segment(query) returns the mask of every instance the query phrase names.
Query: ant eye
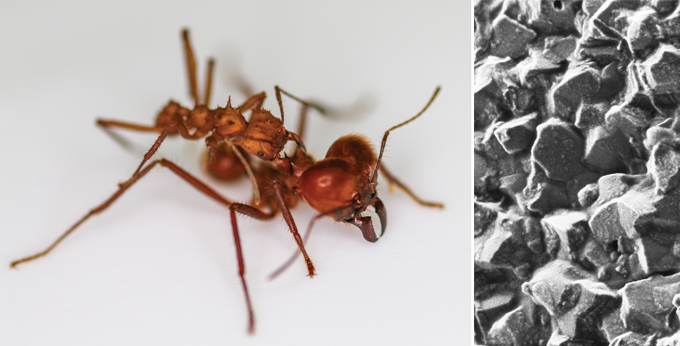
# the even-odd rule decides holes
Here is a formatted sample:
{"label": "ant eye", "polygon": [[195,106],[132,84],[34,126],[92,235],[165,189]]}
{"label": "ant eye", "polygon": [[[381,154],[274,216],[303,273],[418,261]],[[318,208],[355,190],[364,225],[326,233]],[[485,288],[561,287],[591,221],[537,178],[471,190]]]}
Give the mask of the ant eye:
{"label": "ant eye", "polygon": [[265,154],[261,151],[260,151],[256,154],[260,157],[261,157]]}

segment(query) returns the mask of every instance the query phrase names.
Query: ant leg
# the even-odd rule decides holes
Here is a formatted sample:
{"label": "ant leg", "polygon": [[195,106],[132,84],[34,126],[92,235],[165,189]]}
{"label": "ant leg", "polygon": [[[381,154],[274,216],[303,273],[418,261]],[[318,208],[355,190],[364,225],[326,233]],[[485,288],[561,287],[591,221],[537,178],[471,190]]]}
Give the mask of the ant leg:
{"label": "ant leg", "polygon": [[381,164],[380,171],[388,182],[390,192],[392,192],[395,185],[402,190],[412,199],[417,203],[423,206],[437,208],[442,208],[444,207],[442,203],[432,202],[425,201],[416,196],[411,190],[389,172],[385,166]]}
{"label": "ant leg", "polygon": [[208,67],[206,79],[206,83],[204,91],[204,96],[203,105],[208,106],[210,102],[212,87],[212,83],[214,70],[214,66],[215,64],[214,59],[210,58],[208,62]]}
{"label": "ant leg", "polygon": [[159,133],[163,131],[165,127],[150,126],[134,124],[133,123],[111,120],[97,119],[97,125],[105,129],[108,129],[112,127],[125,129],[140,132],[154,132]]}
{"label": "ant leg", "polygon": [[245,278],[245,266],[236,216],[236,212],[261,220],[265,220],[273,218],[275,214],[274,212],[269,213],[265,213],[251,206],[239,203],[235,203],[229,206],[234,241],[236,249],[237,258],[239,269],[239,273],[247,305],[249,317],[248,330],[251,335],[254,331],[254,315],[249,292]]}
{"label": "ant leg", "polygon": [[192,47],[189,36],[189,32],[186,28],[182,30],[182,37],[183,45],[185,53],[185,57],[189,82],[189,86],[191,95],[194,101],[194,106],[199,106],[199,101],[196,71],[196,63]]}
{"label": "ant leg", "polygon": [[246,171],[246,172],[250,179],[253,190],[253,203],[257,206],[260,202],[260,194],[259,189],[255,175],[251,168],[250,164],[241,153],[238,147],[233,143],[232,139],[227,138],[224,141],[230,148],[234,154],[239,160],[242,164]]}
{"label": "ant leg", "polygon": [[142,161],[131,177],[128,182],[132,180],[140,171],[146,162],[153,156],[167,136],[169,134],[170,130],[174,128],[174,126],[168,126],[161,132],[159,136],[155,142],[149,150],[144,156]]}
{"label": "ant leg", "polygon": [[94,215],[102,212],[110,206],[114,202],[131,186],[145,175],[158,164],[168,168],[187,182],[208,196],[220,203],[226,206],[231,206],[233,202],[223,197],[199,180],[173,163],[165,159],[160,159],[152,162],[127,182],[119,186],[119,189],[114,194],[101,204],[90,211],[63,234],[45,250],[39,253],[15,261],[11,263],[11,267],[13,268],[22,263],[27,262],[45,256],[49,253],[70,234],[89,218]]}
{"label": "ant leg", "polygon": [[262,107],[263,103],[266,98],[266,94],[265,92],[261,92],[261,93],[250,96],[246,101],[237,108],[243,111],[250,109],[259,109]]}
{"label": "ant leg", "polygon": [[109,120],[97,119],[97,125],[101,127],[104,132],[125,149],[129,151],[134,151],[135,148],[131,142],[111,129],[112,128],[120,128],[140,132],[150,132],[161,133],[166,127],[161,127],[149,126],[134,124],[126,122]]}
{"label": "ant leg", "polygon": [[272,185],[275,199],[278,207],[281,211],[284,218],[305,260],[307,267],[309,276],[312,277],[315,275],[315,270],[314,266],[305,249],[303,241],[300,236],[291,213],[287,205],[286,205],[282,190],[279,182],[274,182]]}
{"label": "ant leg", "polygon": [[297,131],[296,134],[301,138],[305,137],[304,136],[304,131],[306,123],[307,114],[309,109],[309,107],[307,104],[303,104],[303,105],[300,112],[300,118]]}
{"label": "ant leg", "polygon": [[[317,104],[305,101],[289,93],[282,89],[278,86],[275,86],[276,95],[280,110],[281,114],[281,122],[284,123],[284,113],[282,104],[282,100],[281,93],[282,93],[295,100],[308,107],[313,108],[322,114],[326,114],[326,110],[321,106]],[[306,117],[306,112],[301,115]]]}
{"label": "ant leg", "polygon": [[[290,267],[294,261],[300,255],[300,251],[295,251],[287,261],[276,270],[268,276],[269,280],[273,280],[281,274]],[[303,242],[307,244],[313,226],[316,220],[327,215],[323,214],[317,214],[311,219],[307,229],[303,237]]]}

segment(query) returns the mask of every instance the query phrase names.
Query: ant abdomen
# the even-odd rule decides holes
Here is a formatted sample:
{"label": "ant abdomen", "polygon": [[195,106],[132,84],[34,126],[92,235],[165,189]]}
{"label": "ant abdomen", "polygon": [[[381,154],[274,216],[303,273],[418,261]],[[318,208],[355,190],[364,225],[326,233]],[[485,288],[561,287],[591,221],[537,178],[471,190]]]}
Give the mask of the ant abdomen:
{"label": "ant abdomen", "polygon": [[[234,152],[231,147],[227,146],[225,142],[221,142],[215,147],[213,160],[204,160],[205,164],[205,170],[213,177],[221,181],[234,181],[246,174],[246,168]],[[242,155],[249,164],[250,162],[249,157],[240,148]]]}

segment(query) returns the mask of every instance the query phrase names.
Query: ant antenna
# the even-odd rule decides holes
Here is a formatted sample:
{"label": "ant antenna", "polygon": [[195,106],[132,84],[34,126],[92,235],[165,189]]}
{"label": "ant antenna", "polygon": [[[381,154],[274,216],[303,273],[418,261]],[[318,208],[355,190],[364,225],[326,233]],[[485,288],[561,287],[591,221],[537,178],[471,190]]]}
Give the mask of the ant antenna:
{"label": "ant antenna", "polygon": [[386,143],[387,138],[391,131],[396,129],[409,123],[417,118],[423,114],[427,110],[438,94],[441,88],[442,87],[438,86],[430,99],[423,109],[417,114],[411,118],[403,122],[388,129],[384,134],[382,141],[379,155],[377,163],[370,181],[374,184],[377,179],[377,175],[381,165],[381,161]]}

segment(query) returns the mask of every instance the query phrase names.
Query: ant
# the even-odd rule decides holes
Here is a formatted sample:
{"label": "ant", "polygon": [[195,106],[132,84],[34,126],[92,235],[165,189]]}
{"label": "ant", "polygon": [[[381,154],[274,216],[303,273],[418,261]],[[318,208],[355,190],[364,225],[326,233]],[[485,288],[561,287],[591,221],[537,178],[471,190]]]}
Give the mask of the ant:
{"label": "ant", "polygon": [[[288,141],[293,141],[304,148],[301,138],[296,133],[287,131],[283,126],[284,120],[282,93],[304,105],[302,116],[304,118],[309,107],[314,108],[324,115],[325,111],[321,106],[304,101],[296,97],[276,86],[275,91],[281,114],[280,120],[269,111],[262,108],[266,96],[265,92],[252,95],[238,107],[232,107],[230,97],[225,107],[218,107],[212,110],[207,107],[211,99],[212,79],[215,64],[213,59],[209,59],[204,97],[201,103],[197,83],[196,64],[188,29],[183,29],[181,33],[188,75],[190,93],[194,101],[193,109],[186,108],[172,100],[158,113],[154,126],[139,125],[121,121],[98,119],[97,124],[122,144],[127,146],[122,139],[108,129],[118,128],[141,132],[161,133],[131,177],[135,177],[158,149],[167,136],[180,134],[183,139],[196,140],[205,137],[205,143],[209,150],[209,161],[214,162],[215,153],[219,146],[227,144],[233,149],[237,147],[243,149],[234,151],[254,183],[253,174],[248,162],[242,155],[242,150],[262,160],[272,162],[282,167],[289,174],[293,174],[289,158],[279,156]],[[252,111],[250,121],[246,121],[243,112]],[[254,185],[255,200],[260,198]]]}
{"label": "ant", "polygon": [[[183,29],[181,33],[188,75],[190,93],[194,101],[193,109],[186,108],[172,100],[158,113],[154,126],[140,125],[122,121],[98,119],[97,124],[122,145],[128,147],[126,141],[108,129],[118,128],[141,132],[161,133],[130,178],[119,185],[120,189],[115,197],[100,207],[91,211],[46,250],[35,255],[13,262],[12,266],[44,256],[66,236],[91,216],[102,211],[130,186],[150,169],[157,164],[168,168],[194,186],[212,196],[213,194],[207,186],[173,163],[164,159],[154,161],[143,170],[144,165],[148,162],[168,136],[177,135],[189,140],[195,140],[205,137],[205,142],[209,152],[206,168],[212,175],[221,180],[233,180],[238,177],[240,172],[246,171],[253,181],[254,200],[259,202],[260,194],[248,158],[244,156],[246,152],[263,160],[272,162],[292,175],[292,169],[289,158],[279,156],[287,142],[292,140],[304,150],[304,145],[300,137],[296,133],[287,131],[283,125],[284,117],[281,93],[303,104],[302,118],[306,118],[306,111],[310,108],[316,109],[323,114],[325,110],[320,106],[302,100],[276,86],[275,91],[281,114],[280,120],[269,111],[262,108],[266,96],[265,92],[250,96],[245,102],[236,108],[232,107],[230,97],[225,107],[218,107],[212,110],[206,106],[210,101],[212,85],[212,77],[215,63],[213,59],[209,59],[204,97],[201,104],[197,85],[196,64],[188,29]],[[300,249],[304,254],[305,250],[299,235],[294,235]],[[243,112],[251,110],[251,120],[246,122]],[[222,154],[218,160],[214,159],[218,151]],[[232,156],[239,160],[234,163]],[[228,145],[231,150],[224,149]],[[231,203],[223,200],[227,205]]]}
{"label": "ant", "polygon": [[[303,101],[276,87],[277,99],[281,113],[281,121],[268,111],[261,108],[266,96],[264,92],[250,97],[240,107],[232,108],[230,98],[226,107],[209,110],[208,106],[214,61],[210,60],[203,104],[199,104],[193,51],[188,36],[188,29],[182,31],[191,91],[195,104],[192,111],[172,101],[158,114],[155,126],[147,126],[118,121],[98,120],[97,124],[106,129],[114,127],[144,132],[161,133],[129,180],[119,184],[118,190],[100,205],[91,210],[42,252],[12,262],[11,267],[45,256],[78,227],[91,216],[103,212],[128,189],[157,165],[167,168],[200,191],[229,208],[240,277],[248,310],[248,331],[254,333],[254,314],[245,277],[245,268],[236,216],[240,213],[259,220],[269,220],[281,213],[298,246],[306,264],[309,277],[315,276],[315,268],[307,253],[290,211],[303,199],[318,213],[310,222],[305,239],[309,234],[314,222],[323,216],[358,227],[366,241],[374,242],[379,239],[374,230],[371,217],[362,215],[371,205],[380,219],[381,237],[385,232],[387,221],[386,208],[376,194],[378,172],[383,173],[391,186],[396,185],[421,205],[442,208],[442,204],[422,201],[385,169],[381,162],[387,138],[390,132],[411,122],[423,114],[437,96],[440,88],[436,90],[424,108],[413,117],[387,130],[384,134],[378,156],[367,138],[355,134],[343,136],[332,144],[324,159],[317,161],[307,153],[300,136],[284,129],[281,92],[303,104],[301,126],[308,108],[315,108],[323,114],[324,109],[317,105]],[[204,183],[167,159],[161,158],[148,162],[166,137],[177,133],[187,139],[205,138],[209,153],[206,170],[217,179],[232,180],[247,172],[253,182],[254,198],[250,204],[237,203],[222,196]],[[279,156],[287,141],[294,141],[296,145],[292,156]],[[261,159],[260,164],[251,168],[245,152]],[[250,121],[246,122],[242,114],[246,109],[251,111]],[[277,273],[289,266],[288,261]]]}

